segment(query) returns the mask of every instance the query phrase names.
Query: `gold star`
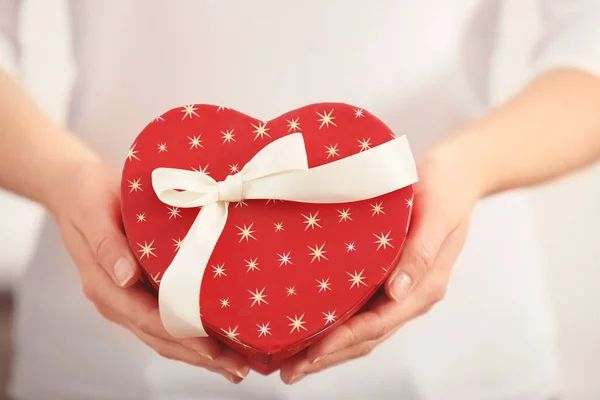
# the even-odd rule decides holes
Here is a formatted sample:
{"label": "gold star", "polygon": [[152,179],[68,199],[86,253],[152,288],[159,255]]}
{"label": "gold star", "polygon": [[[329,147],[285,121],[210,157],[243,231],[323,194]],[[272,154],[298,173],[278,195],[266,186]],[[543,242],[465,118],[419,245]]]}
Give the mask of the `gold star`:
{"label": "gold star", "polygon": [[231,173],[237,173],[239,171],[238,164],[231,164],[229,167]]}
{"label": "gold star", "polygon": [[143,191],[141,187],[141,183],[140,182],[141,178],[136,179],[138,180],[132,180],[134,181],[129,180],[130,185],[129,187],[131,188],[130,193],[134,191]]}
{"label": "gold star", "polygon": [[193,149],[199,147],[203,147],[202,143],[201,145],[202,140],[200,139],[201,137],[201,135],[199,135],[192,138],[193,137],[188,137],[189,140],[190,138],[190,149]]}
{"label": "gold star", "polygon": [[259,325],[257,324],[259,334],[259,338],[260,337],[264,335],[271,335],[269,324],[269,322],[265,323],[267,324]]}
{"label": "gold star", "polygon": [[349,209],[348,209],[345,210],[338,210],[338,212],[340,215],[340,222],[348,220],[352,220],[352,217],[351,219]]}
{"label": "gold star", "polygon": [[367,139],[359,140],[360,147],[361,149],[360,151],[368,150],[371,146],[370,142],[370,138]]}
{"label": "gold star", "polygon": [[154,242],[153,240],[151,243],[144,242],[144,245],[137,243],[140,248],[138,251],[142,253],[141,257],[139,258],[143,258],[145,256],[150,259],[150,255],[151,255],[155,257],[157,256],[152,252],[156,249],[152,247],[152,246]]}
{"label": "gold star", "polygon": [[247,203],[242,200],[242,201],[235,202],[235,208],[246,206],[247,206]]}
{"label": "gold star", "polygon": [[286,288],[287,294],[288,296],[295,295],[296,295],[296,291],[294,286]]}
{"label": "gold star", "polygon": [[154,121],[155,122],[163,121],[165,120],[161,117],[163,116],[159,116],[155,118]]}
{"label": "gold star", "polygon": [[234,137],[233,130],[233,129],[222,132],[221,132],[223,135],[223,143],[228,143],[232,141],[234,142],[236,141]]}
{"label": "gold star", "polygon": [[283,223],[281,222],[273,224],[275,225],[275,230],[276,232],[281,231],[285,228],[283,228]]}
{"label": "gold star", "polygon": [[145,216],[145,214],[143,213],[139,214],[137,214],[137,222],[141,222],[146,221]]}
{"label": "gold star", "polygon": [[335,321],[336,317],[335,313],[336,311],[334,310],[333,312],[329,311],[328,313],[323,312],[323,314],[325,317],[326,325]]}
{"label": "gold star", "polygon": [[173,239],[173,240],[175,243],[176,250],[178,250],[182,247],[181,246],[183,243],[182,239]]}
{"label": "gold star", "polygon": [[287,120],[289,129],[288,132],[295,131],[298,129],[299,129],[299,121],[298,123],[299,118],[295,118],[297,119]]}
{"label": "gold star", "polygon": [[279,258],[280,264],[280,266],[284,265],[291,264],[291,258],[290,256],[291,252],[286,253],[288,254],[283,253],[281,254],[277,254]]}
{"label": "gold star", "polygon": [[245,260],[246,264],[247,262],[246,266],[248,267],[247,272],[257,270],[259,270],[257,260],[257,258],[256,258],[252,260]]}
{"label": "gold star", "polygon": [[221,306],[222,308],[229,307],[230,305],[229,298],[225,298],[227,299],[222,299],[220,300]]}
{"label": "gold star", "polygon": [[366,278],[362,276],[362,275],[364,271],[363,269],[360,273],[355,272],[357,271],[355,270],[354,274],[346,273],[352,278],[348,281],[352,282],[352,284],[350,288],[352,288],[356,286],[360,287],[361,284],[367,286],[365,285],[367,284],[362,281]]}
{"label": "gold star", "polygon": [[378,239],[375,243],[379,244],[377,248],[378,251],[383,245],[384,250],[385,249],[389,246],[393,248],[394,246],[390,244],[391,238],[389,238],[391,231],[384,235],[382,232],[380,236],[379,236],[375,234],[373,235]]}
{"label": "gold star", "polygon": [[214,278],[215,278],[218,276],[227,276],[225,272],[224,264],[220,264],[222,265],[213,266]]}
{"label": "gold star", "polygon": [[331,291],[332,290],[330,287],[329,278],[325,279],[327,280],[324,279],[320,281],[318,279],[317,281],[319,289],[319,293],[323,291],[327,291],[327,290]]}
{"label": "gold star", "polygon": [[320,219],[316,217],[318,216],[318,210],[313,216],[311,212],[308,217],[307,215],[302,214],[302,216],[307,220],[303,222],[307,225],[305,231],[309,228],[309,227],[314,229],[314,226],[321,227],[317,222],[321,220]]}
{"label": "gold star", "polygon": [[181,217],[181,215],[179,213],[179,209],[176,207],[169,208],[168,206],[169,212],[168,211],[169,217],[169,219],[174,218]]}
{"label": "gold star", "polygon": [[251,306],[252,308],[257,302],[260,307],[261,302],[268,304],[270,303],[263,299],[267,296],[263,294],[265,290],[265,288],[264,288],[259,292],[257,288],[255,292],[253,292],[249,290],[247,291],[253,296],[249,299],[254,301],[253,302]]}
{"label": "gold star", "polygon": [[346,246],[348,252],[352,251],[356,251],[356,248],[354,242],[350,242],[352,243],[347,243]]}
{"label": "gold star", "polygon": [[237,341],[237,336],[240,334],[237,332],[238,326],[237,326],[233,329],[230,328],[232,327],[228,327],[228,330],[222,329],[222,331],[226,334],[228,338],[232,340]]}
{"label": "gold star", "polygon": [[411,198],[406,200],[406,204],[408,208],[409,206],[409,208],[413,206],[413,199],[411,196]]}
{"label": "gold star", "polygon": [[332,120],[336,118],[332,116],[333,111],[332,109],[329,113],[325,112],[323,112],[323,114],[318,113],[316,114],[322,118],[317,121],[321,122],[321,124],[318,129],[321,129],[324,125],[329,128],[329,124],[336,126],[338,126]]}
{"label": "gold star", "polygon": [[247,226],[244,224],[243,228],[237,226],[238,230],[240,230],[241,231],[237,234],[242,236],[241,237],[239,242],[240,242],[244,239],[246,239],[246,241],[249,241],[249,237],[255,240],[257,239],[251,234],[255,232],[251,230],[253,225],[253,223],[249,225],[251,226]]}
{"label": "gold star", "polygon": [[229,110],[229,107],[220,106],[217,108],[217,112],[224,110]]}
{"label": "gold star", "polygon": [[322,257],[323,259],[328,260],[326,256],[324,256],[325,250],[323,250],[324,244],[319,247],[316,244],[314,248],[308,246],[311,251],[312,249],[312,253],[309,254],[313,256],[311,263],[315,261],[315,259],[319,261],[320,261]]}
{"label": "gold star", "polygon": [[383,210],[382,202],[375,204],[371,204],[372,210],[373,212],[372,216],[377,215],[381,213],[381,214],[385,214],[385,212]]}
{"label": "gold star", "polygon": [[363,114],[363,110],[361,109],[356,109],[354,110],[355,118],[359,118],[364,116]]}
{"label": "gold star", "polygon": [[259,136],[262,140],[264,135],[268,136],[269,137],[271,136],[266,132],[270,129],[266,127],[266,123],[262,124],[262,126],[259,122],[259,126],[257,126],[253,124],[252,125],[255,129],[256,130],[252,132],[257,134],[256,135],[254,139],[255,141]]}
{"label": "gold star", "polygon": [[296,314],[293,319],[289,317],[286,317],[292,322],[288,325],[292,327],[290,333],[293,333],[296,329],[299,333],[300,329],[308,330],[304,327],[304,325],[305,321],[303,321],[304,315],[303,313],[299,318]]}
{"label": "gold star", "polygon": [[334,144],[336,145],[329,146],[325,146],[327,151],[327,158],[338,156],[339,156],[338,150],[337,148],[338,144]]}
{"label": "gold star", "polygon": [[162,144],[158,144],[158,149],[159,153],[162,152],[167,152],[167,147],[166,143],[160,143]]}
{"label": "gold star", "polygon": [[127,157],[130,162],[132,158],[139,160],[139,158],[134,154],[136,154],[139,152],[135,150],[135,148],[137,144],[135,144],[129,149]]}
{"label": "gold star", "polygon": [[207,164],[203,169],[199,164],[199,168],[197,169],[193,167],[192,168],[193,171],[201,173],[207,175],[209,175],[208,170],[207,171],[209,164]]}
{"label": "gold star", "polygon": [[182,120],[189,116],[191,119],[192,117],[192,115],[199,117],[197,113],[196,112],[195,113],[196,109],[193,105],[186,105],[188,106],[183,106],[181,112],[185,113],[182,119]]}

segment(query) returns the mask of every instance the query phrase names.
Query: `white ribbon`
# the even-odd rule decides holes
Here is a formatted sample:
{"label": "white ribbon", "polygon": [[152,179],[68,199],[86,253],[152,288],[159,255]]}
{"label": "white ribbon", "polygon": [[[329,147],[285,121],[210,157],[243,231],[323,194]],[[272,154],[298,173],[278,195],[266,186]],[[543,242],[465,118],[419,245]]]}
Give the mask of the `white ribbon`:
{"label": "white ribbon", "polygon": [[219,182],[200,172],[168,168],[158,168],[152,171],[152,183],[155,193],[163,203],[180,208],[202,207],[173,260],[162,276],[159,291],[159,304],[161,319],[167,331],[176,338],[207,336],[200,317],[199,307],[201,282],[209,260],[227,221],[229,202],[253,199],[274,199],[310,203],[341,203],[365,200],[398,190],[417,181],[417,175],[412,154],[405,136],[398,137],[383,144],[327,164],[309,169],[302,133],[295,133],[271,142],[261,150],[237,173]]}

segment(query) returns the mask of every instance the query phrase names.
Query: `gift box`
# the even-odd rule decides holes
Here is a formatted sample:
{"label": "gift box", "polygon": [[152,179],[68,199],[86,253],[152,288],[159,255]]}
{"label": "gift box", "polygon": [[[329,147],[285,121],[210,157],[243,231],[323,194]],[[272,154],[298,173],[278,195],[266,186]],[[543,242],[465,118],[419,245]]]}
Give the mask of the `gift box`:
{"label": "gift box", "polygon": [[338,103],[320,103],[302,107],[265,122],[229,108],[203,104],[194,104],[171,109],[148,123],[131,145],[124,164],[122,179],[122,214],[126,234],[147,279],[157,294],[162,321],[170,334],[178,338],[212,336],[261,364],[278,362],[299,352],[353,315],[375,294],[398,261],[410,223],[413,199],[413,185],[417,179],[414,162],[406,137],[398,136],[379,119],[366,110],[351,105]]}

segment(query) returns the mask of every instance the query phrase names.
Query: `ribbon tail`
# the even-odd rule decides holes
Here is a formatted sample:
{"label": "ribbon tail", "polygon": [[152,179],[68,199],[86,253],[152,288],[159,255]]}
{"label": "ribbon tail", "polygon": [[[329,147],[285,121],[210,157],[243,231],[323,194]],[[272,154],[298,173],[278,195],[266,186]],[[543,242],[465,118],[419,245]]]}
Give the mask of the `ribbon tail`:
{"label": "ribbon tail", "polygon": [[208,336],[203,326],[200,315],[200,292],[203,276],[210,258],[226,223],[228,212],[227,205],[220,203],[213,203],[201,209],[175,257],[166,270],[161,280],[159,290],[159,307],[161,319],[167,332],[175,338],[204,337]]}

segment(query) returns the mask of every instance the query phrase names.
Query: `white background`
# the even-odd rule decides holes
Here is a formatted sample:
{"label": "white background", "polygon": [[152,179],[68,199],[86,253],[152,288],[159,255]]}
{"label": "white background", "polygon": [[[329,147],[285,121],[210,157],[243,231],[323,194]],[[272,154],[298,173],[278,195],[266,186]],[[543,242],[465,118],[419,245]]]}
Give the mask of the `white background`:
{"label": "white background", "polygon": [[[600,277],[600,191],[600,165],[582,173],[539,189],[537,196],[539,227],[550,264],[549,275],[560,325],[562,365],[566,388],[565,400],[583,400],[600,399],[600,306],[600,292],[597,288]],[[60,119],[64,117],[69,82],[73,72],[69,58],[66,0],[27,0],[23,16],[22,36],[25,47],[24,62],[25,82],[35,97],[53,117]],[[537,7],[535,0],[505,0],[504,22],[494,83],[495,98],[499,100],[512,93],[525,78],[527,71],[527,52],[538,31]],[[38,225],[43,213],[37,206],[0,191],[0,286],[8,287],[24,268],[35,244]]]}

